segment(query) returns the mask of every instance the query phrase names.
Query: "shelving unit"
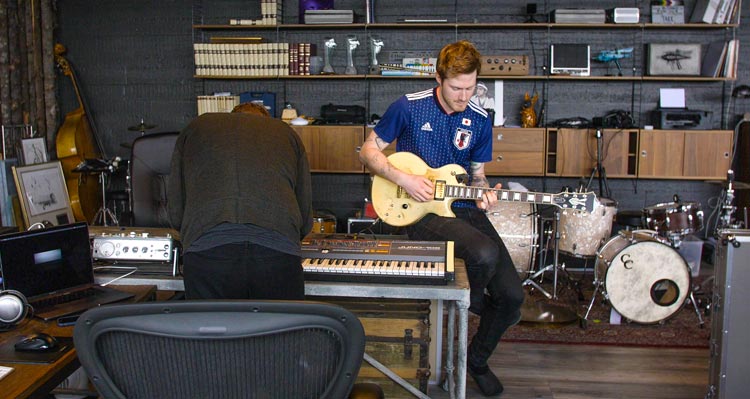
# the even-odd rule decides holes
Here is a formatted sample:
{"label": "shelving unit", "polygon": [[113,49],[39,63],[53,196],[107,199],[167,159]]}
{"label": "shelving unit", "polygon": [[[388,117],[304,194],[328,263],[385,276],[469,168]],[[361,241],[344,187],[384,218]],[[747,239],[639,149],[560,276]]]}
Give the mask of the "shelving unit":
{"label": "shelving unit", "polygon": [[[362,43],[356,51],[354,62],[358,71],[368,71],[367,37],[372,34],[386,36],[386,50],[393,52],[414,52],[416,47],[435,53],[444,43],[465,38],[476,43],[481,52],[488,54],[529,55],[531,64],[528,76],[479,76],[481,81],[500,80],[505,82],[505,114],[514,118],[525,91],[540,92],[544,124],[562,117],[580,116],[583,111],[588,119],[615,109],[630,111],[639,126],[647,125],[658,87],[699,87],[702,94],[691,108],[701,108],[704,103],[713,107],[715,125],[726,130],[729,123],[727,102],[735,80],[721,77],[671,76],[649,76],[645,74],[645,44],[651,42],[681,42],[699,36],[698,42],[704,45],[713,40],[729,40],[735,38],[738,24],[694,24],[666,25],[644,22],[633,24],[573,24],[504,22],[521,16],[504,15],[495,22],[487,22],[493,16],[483,12],[488,5],[475,0],[477,19],[462,13],[473,5],[456,2],[429,2],[438,12],[451,13],[448,23],[395,23],[395,11],[377,23],[366,23],[309,25],[289,22],[297,19],[296,10],[284,15],[279,25],[234,25],[215,23],[220,19],[204,20],[203,10],[214,1],[195,0],[192,30],[195,42],[207,42],[212,34],[235,36],[247,31],[272,41],[290,43],[304,41],[318,43],[319,56],[324,36],[337,38],[338,70],[344,71],[340,64],[346,52],[339,40],[343,35],[356,34]],[[204,94],[221,85],[238,90],[273,91],[277,93],[277,110],[287,101],[297,105],[308,115],[314,115],[321,105],[329,103],[364,105],[367,115],[382,113],[398,95],[427,88],[434,76],[384,76],[360,72],[355,75],[318,75],[225,76],[195,75],[197,93]],[[506,129],[504,135],[530,146],[528,151],[513,150],[513,144],[508,141],[495,143],[496,163],[488,164],[488,172],[495,175],[577,176],[590,170],[589,162],[574,151],[590,144],[591,133],[584,130],[569,132],[559,128]],[[549,44],[566,42],[590,43],[593,55],[597,51],[614,47],[635,47],[632,58],[623,60],[623,71],[627,76],[610,76],[606,73],[613,68],[592,62],[592,77],[548,75]],[[612,133],[617,156],[604,162],[610,178],[631,178],[636,176],[690,178],[705,175],[722,178],[725,172],[699,171],[674,173],[650,168],[640,153],[643,138],[651,134],[637,129],[628,129],[625,134]],[[353,163],[344,166],[318,159],[316,171],[359,173],[351,157],[357,154],[326,148],[327,156],[342,156]],[[308,127],[299,131],[311,137],[321,137],[325,134],[339,134],[346,146],[355,145],[347,133],[327,133],[323,127]],[[359,0],[350,0],[343,8],[361,7]],[[399,3],[410,12],[416,4]],[[507,167],[511,159],[523,167]],[[721,151],[717,150],[715,161],[723,161]],[[509,10],[510,4],[492,5]],[[364,136],[369,130],[366,126],[360,126]],[[295,2],[285,0],[284,9]],[[335,145],[335,139],[326,145]],[[420,39],[407,39],[415,35]]]}

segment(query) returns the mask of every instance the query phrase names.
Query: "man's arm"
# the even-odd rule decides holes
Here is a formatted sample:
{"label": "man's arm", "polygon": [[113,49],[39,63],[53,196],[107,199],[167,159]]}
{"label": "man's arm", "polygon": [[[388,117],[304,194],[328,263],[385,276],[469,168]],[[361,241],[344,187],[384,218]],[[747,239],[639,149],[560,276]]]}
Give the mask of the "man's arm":
{"label": "man's arm", "polygon": [[392,165],[382,151],[390,144],[379,137],[376,132],[372,130],[362,146],[359,154],[359,158],[362,163],[375,174],[388,180],[404,188],[411,197],[416,200],[422,202],[430,200],[433,198],[434,187],[432,182],[423,176],[418,176],[403,172]]}
{"label": "man's arm", "polygon": [[[490,186],[489,182],[486,177],[484,169],[484,163],[475,162],[471,162],[470,169],[471,167],[471,185],[477,187],[484,187],[489,188]],[[486,191],[483,195],[482,200],[477,200],[476,203],[480,209],[486,210],[497,202],[497,194],[493,191]],[[494,188],[499,190],[502,186],[499,182]]]}

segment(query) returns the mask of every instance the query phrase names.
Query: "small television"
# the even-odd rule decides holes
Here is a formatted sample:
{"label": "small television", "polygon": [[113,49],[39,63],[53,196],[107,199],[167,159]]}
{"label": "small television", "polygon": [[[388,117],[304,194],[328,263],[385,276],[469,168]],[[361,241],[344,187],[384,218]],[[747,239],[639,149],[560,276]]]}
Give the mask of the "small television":
{"label": "small television", "polygon": [[550,47],[550,74],[557,75],[590,76],[590,46],[583,44],[552,44]]}

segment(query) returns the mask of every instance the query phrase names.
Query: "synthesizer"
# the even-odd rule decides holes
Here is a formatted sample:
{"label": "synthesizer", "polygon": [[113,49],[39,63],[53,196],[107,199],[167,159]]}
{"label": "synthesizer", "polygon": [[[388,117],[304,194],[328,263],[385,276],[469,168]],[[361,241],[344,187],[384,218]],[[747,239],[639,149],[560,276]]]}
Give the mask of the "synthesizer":
{"label": "synthesizer", "polygon": [[455,278],[453,241],[422,241],[375,239],[363,239],[356,236],[342,235],[311,234],[302,240],[301,250],[303,271],[306,280],[325,281],[366,282],[379,283],[444,285]]}

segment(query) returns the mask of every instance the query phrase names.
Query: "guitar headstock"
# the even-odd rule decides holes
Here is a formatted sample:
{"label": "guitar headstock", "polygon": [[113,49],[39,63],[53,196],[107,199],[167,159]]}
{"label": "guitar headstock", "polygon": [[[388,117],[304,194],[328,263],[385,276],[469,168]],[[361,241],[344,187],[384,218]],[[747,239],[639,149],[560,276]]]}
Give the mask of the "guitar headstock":
{"label": "guitar headstock", "polygon": [[590,213],[593,211],[598,202],[595,192],[578,193],[568,192],[567,191],[554,195],[553,204],[564,209],[571,209],[583,211]]}

